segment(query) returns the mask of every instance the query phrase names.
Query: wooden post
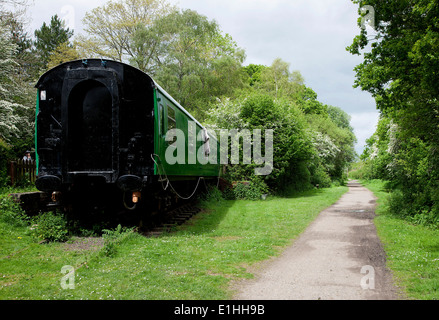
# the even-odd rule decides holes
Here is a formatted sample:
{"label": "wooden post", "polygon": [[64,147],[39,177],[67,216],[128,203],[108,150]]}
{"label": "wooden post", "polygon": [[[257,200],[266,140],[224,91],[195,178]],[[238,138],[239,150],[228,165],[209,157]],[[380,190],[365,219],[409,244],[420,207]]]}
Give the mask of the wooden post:
{"label": "wooden post", "polygon": [[16,173],[15,162],[11,161],[10,161],[9,165],[9,169],[11,181],[11,184],[14,185],[15,183],[16,177]]}

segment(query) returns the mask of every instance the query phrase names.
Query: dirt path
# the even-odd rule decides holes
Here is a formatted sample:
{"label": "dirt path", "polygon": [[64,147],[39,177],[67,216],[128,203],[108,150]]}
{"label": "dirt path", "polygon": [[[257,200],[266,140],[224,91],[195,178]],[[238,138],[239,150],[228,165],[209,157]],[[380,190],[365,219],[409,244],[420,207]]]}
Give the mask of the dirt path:
{"label": "dirt path", "polygon": [[340,300],[367,300],[398,299],[398,289],[392,284],[392,275],[386,268],[386,258],[373,223],[376,199],[371,192],[354,181],[349,183],[349,192],[342,197],[336,204],[323,211],[307,230],[279,257],[271,260],[260,267],[256,274],[255,279],[242,281],[234,287],[237,291],[235,299],[240,300],[314,300],[318,299],[327,300],[335,299]]}

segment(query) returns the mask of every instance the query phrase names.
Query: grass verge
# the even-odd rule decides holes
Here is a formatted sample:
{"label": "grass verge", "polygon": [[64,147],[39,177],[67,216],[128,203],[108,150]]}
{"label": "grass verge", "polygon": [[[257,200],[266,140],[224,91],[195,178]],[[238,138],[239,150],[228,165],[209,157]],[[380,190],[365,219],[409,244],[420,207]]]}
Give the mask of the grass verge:
{"label": "grass verge", "polygon": [[[203,212],[175,232],[155,238],[146,238],[135,233],[125,233],[112,244],[111,255],[103,254],[104,249],[97,250],[93,247],[66,243],[39,244],[33,237],[28,227],[12,226],[0,222],[0,299],[86,299],[97,300],[101,299],[162,300],[213,300],[230,299],[233,293],[229,289],[230,280],[254,277],[247,270],[248,266],[277,255],[297,237],[318,215],[321,211],[336,202],[348,189],[344,186],[301,193],[288,198],[271,197],[264,201],[219,201],[211,200],[203,203]],[[66,265],[74,267],[74,289],[62,289],[60,284],[64,275],[60,271]]]}
{"label": "grass verge", "polygon": [[385,182],[380,180],[373,180],[371,181],[362,181],[363,185],[371,190],[378,199],[377,215],[375,222],[379,235],[384,245],[387,256],[387,263],[389,268],[393,271],[395,279],[398,285],[405,289],[408,299],[427,300],[434,300],[439,299],[439,230],[434,228],[422,225],[415,225],[389,212],[388,201],[390,194],[385,188]]}

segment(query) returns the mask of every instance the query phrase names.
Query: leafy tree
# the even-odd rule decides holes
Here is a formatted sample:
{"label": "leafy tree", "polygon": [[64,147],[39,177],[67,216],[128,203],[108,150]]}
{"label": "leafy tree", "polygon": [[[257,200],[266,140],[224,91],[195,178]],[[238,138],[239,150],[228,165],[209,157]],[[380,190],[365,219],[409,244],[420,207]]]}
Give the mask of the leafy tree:
{"label": "leafy tree", "polygon": [[261,80],[261,75],[263,71],[268,66],[251,64],[243,68],[245,72],[249,77],[248,82],[251,87],[255,86],[258,82],[259,84]]}
{"label": "leafy tree", "polygon": [[[166,0],[120,0],[116,1],[109,1],[104,5],[96,8],[86,14],[83,20],[84,28],[89,37],[79,36],[78,41],[81,47],[80,51],[86,52],[88,57],[107,58],[115,60],[128,62],[130,59],[139,62],[141,56],[150,57],[157,57],[160,43],[156,34],[149,32],[156,20],[168,14],[174,7],[169,4]],[[137,30],[140,33],[136,36],[143,39],[146,31],[150,40],[154,37],[154,41],[144,45],[133,39]],[[146,65],[140,64],[143,71],[150,71]]]}
{"label": "leafy tree", "polygon": [[383,113],[390,114],[399,121],[401,125],[405,123],[405,128],[413,134],[421,134],[431,140],[437,140],[439,119],[436,115],[439,111],[439,106],[437,102],[439,91],[437,84],[439,80],[439,36],[437,16],[439,15],[439,3],[434,0],[424,0],[415,2],[407,0],[380,1],[376,0],[364,1],[352,1],[361,5],[370,5],[375,8],[375,36],[368,36],[367,29],[363,29],[360,35],[355,38],[353,44],[347,48],[352,54],[358,54],[370,44],[371,52],[364,52],[364,62],[356,67],[357,77],[355,85],[371,93],[377,99],[377,106]]}
{"label": "leafy tree", "polygon": [[17,53],[17,46],[12,40],[11,30],[5,23],[0,21],[0,139],[9,142],[12,137],[20,135],[23,130],[30,128],[26,118],[21,117],[29,108],[21,103],[23,92],[17,84],[16,77],[16,69],[19,65],[14,59]]}
{"label": "leafy tree", "polygon": [[[0,0],[0,117],[0,153],[3,155],[2,164],[5,165],[5,161],[14,157],[14,152],[23,152],[15,146],[26,144],[28,149],[32,147],[33,128],[35,101],[35,91],[30,84],[35,79],[34,68],[32,64],[34,61],[30,46],[30,41],[27,34],[24,30],[22,20],[26,1],[6,1]],[[7,11],[4,7],[4,4],[13,4],[18,6],[14,12]]]}
{"label": "leafy tree", "polygon": [[370,174],[375,177],[391,179],[393,187],[399,189],[397,193],[403,196],[395,198],[392,207],[395,212],[406,212],[411,216],[426,217],[431,221],[439,219],[439,159],[437,150],[439,150],[439,105],[438,101],[439,89],[437,85],[439,78],[439,26],[437,17],[439,16],[439,3],[434,0],[409,1],[405,0],[380,1],[376,0],[362,1],[355,0],[360,6],[369,5],[374,7],[376,22],[373,35],[369,35],[364,28],[347,49],[353,54],[360,54],[362,50],[371,49],[364,53],[364,61],[356,67],[357,77],[355,85],[369,92],[376,98],[377,106],[382,114],[381,124],[389,123],[386,137],[379,126],[374,138],[369,141],[369,156],[361,157],[368,162]]}
{"label": "leafy tree", "polygon": [[39,30],[35,30],[35,37],[36,39],[34,44],[37,51],[41,59],[44,68],[46,67],[49,61],[52,54],[61,44],[69,42],[70,38],[72,37],[74,32],[65,26],[65,22],[61,20],[56,14],[51,19],[50,25],[48,25],[44,22],[42,26]]}
{"label": "leafy tree", "polygon": [[[313,134],[318,152],[321,160],[323,160],[322,165],[327,171],[333,180],[344,181],[344,171],[347,167],[349,163],[355,159],[355,154],[354,145],[356,141],[356,138],[353,132],[344,128],[340,127],[329,118],[318,114],[308,114],[306,117],[309,124],[310,130]],[[325,139],[328,143],[324,143]]]}
{"label": "leafy tree", "polygon": [[308,87],[304,86],[297,100],[297,103],[305,114],[316,114],[321,115],[327,117],[328,115],[328,106],[324,104],[317,100],[318,96],[315,91]]}
{"label": "leafy tree", "polygon": [[[281,190],[293,184],[295,189],[306,188],[317,184],[324,188],[330,186],[332,179],[342,182],[346,179],[345,170],[356,156],[354,148],[356,138],[350,125],[350,118],[348,114],[339,108],[325,105],[317,100],[317,95],[312,89],[305,86],[300,77],[295,77],[289,70],[289,64],[277,58],[271,67],[252,65],[243,68],[252,82],[250,88],[241,92],[241,96],[235,100],[223,99],[209,113],[209,121],[213,123],[215,128],[242,128],[249,129],[260,128],[264,129],[271,128],[275,129],[275,167],[272,174],[264,180],[273,190]],[[234,178],[247,179],[252,176],[252,166],[245,166],[233,167]]]}
{"label": "leafy tree", "polygon": [[146,25],[139,23],[131,38],[131,46],[136,53],[136,55],[130,58],[130,63],[146,73],[153,75],[157,73],[161,64],[161,56],[163,56],[166,49],[164,42],[164,30],[160,30],[158,26],[148,28]]}
{"label": "leafy tree", "polygon": [[78,44],[74,43],[71,45],[67,42],[60,44],[52,53],[50,57],[47,65],[49,69],[57,66],[60,64],[70,61],[80,59],[81,55],[80,54],[77,50],[77,45]]}
{"label": "leafy tree", "polygon": [[299,71],[290,72],[290,64],[277,57],[270,67],[261,70],[260,81],[257,85],[258,89],[262,90],[272,95],[276,98],[287,97],[290,99],[296,99],[297,97],[303,90],[304,80]]}
{"label": "leafy tree", "polygon": [[337,107],[331,106],[327,106],[327,111],[330,118],[338,127],[349,130],[353,133],[354,130],[350,124],[351,118],[346,112],[341,109]]}
{"label": "leafy tree", "polygon": [[158,82],[162,84],[171,95],[197,117],[203,118],[206,108],[216,97],[227,96],[233,96],[236,89],[243,86],[242,63],[245,57],[244,53],[237,45],[228,34],[223,34],[215,21],[209,21],[207,17],[199,14],[195,11],[189,10],[175,11],[156,22],[156,26],[164,31],[162,43],[167,49],[161,51],[161,55],[158,59],[160,66],[155,76]]}

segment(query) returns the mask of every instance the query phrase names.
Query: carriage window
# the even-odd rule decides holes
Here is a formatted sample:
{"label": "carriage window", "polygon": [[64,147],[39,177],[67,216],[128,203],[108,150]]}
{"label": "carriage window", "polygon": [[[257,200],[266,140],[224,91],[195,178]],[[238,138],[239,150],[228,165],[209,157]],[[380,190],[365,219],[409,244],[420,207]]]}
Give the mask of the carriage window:
{"label": "carriage window", "polygon": [[172,108],[168,106],[167,108],[168,122],[168,130],[175,129],[176,129],[176,117],[175,110]]}
{"label": "carriage window", "polygon": [[[177,128],[176,121],[176,117],[175,110],[172,108],[168,106],[167,107],[167,115],[168,127],[168,131]],[[177,139],[175,136],[174,139],[171,141],[169,141],[169,145],[171,145],[175,143]]]}
{"label": "carriage window", "polygon": [[159,104],[159,108],[160,120],[160,130],[162,134],[166,134],[165,129],[165,116],[164,109],[162,104]]}

